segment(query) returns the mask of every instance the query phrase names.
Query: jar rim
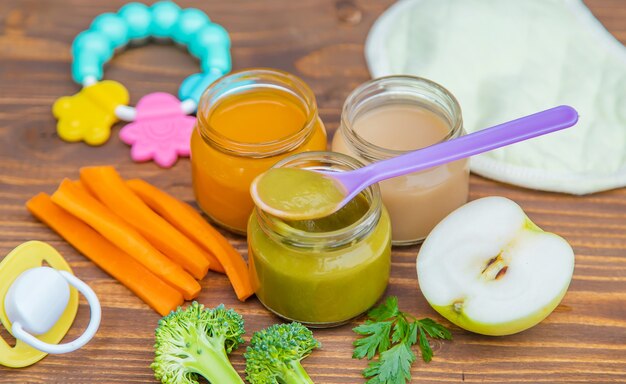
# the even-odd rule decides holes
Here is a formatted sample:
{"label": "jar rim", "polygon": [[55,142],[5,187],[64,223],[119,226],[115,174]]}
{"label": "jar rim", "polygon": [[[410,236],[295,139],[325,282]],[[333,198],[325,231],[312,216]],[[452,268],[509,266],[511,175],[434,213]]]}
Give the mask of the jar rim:
{"label": "jar rim", "polygon": [[[255,206],[255,211],[261,228],[267,236],[278,242],[300,248],[306,248],[319,247],[321,243],[326,248],[339,248],[360,240],[367,236],[377,225],[381,217],[383,206],[379,186],[375,184],[366,188],[363,193],[369,205],[368,209],[359,219],[347,226],[333,231],[311,232],[295,228],[285,221],[266,212]],[[339,171],[353,170],[365,166],[362,162],[350,156],[334,152],[322,151],[310,151],[296,154],[285,158],[276,163],[272,168],[289,167],[296,167],[312,162],[326,162],[327,166],[305,167],[300,168],[311,169]],[[339,166],[345,169],[336,168],[332,166]]]}
{"label": "jar rim", "polygon": [[[201,137],[206,141],[227,154],[243,157],[252,157],[261,158],[274,156],[291,151],[301,145],[313,132],[318,119],[318,111],[314,93],[302,79],[288,72],[271,68],[249,68],[233,72],[215,81],[204,91],[199,101],[196,126]],[[286,136],[270,141],[253,143],[235,140],[230,138],[213,128],[209,122],[208,116],[219,105],[221,101],[239,92],[245,92],[260,88],[274,88],[293,95],[302,105],[302,109],[306,115],[305,121],[301,128]]]}
{"label": "jar rim", "polygon": [[445,117],[450,127],[448,134],[434,145],[464,135],[461,107],[455,96],[443,86],[431,80],[422,77],[410,75],[391,75],[373,79],[361,84],[350,93],[343,104],[341,116],[341,124],[336,134],[343,134],[348,144],[354,148],[359,156],[369,161],[376,161],[395,157],[406,153],[415,151],[420,149],[402,150],[396,150],[377,145],[365,139],[354,130],[352,125],[358,114],[358,109],[362,103],[375,96],[371,93],[378,92],[384,95],[386,93],[394,93],[388,88],[401,88],[404,94],[418,97],[422,101],[431,105],[442,104],[448,109]]}

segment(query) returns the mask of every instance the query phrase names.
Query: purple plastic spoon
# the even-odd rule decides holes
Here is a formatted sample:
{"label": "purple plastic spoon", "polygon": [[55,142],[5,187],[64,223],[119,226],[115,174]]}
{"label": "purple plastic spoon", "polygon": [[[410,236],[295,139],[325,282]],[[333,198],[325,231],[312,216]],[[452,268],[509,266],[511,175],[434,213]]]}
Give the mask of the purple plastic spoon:
{"label": "purple plastic spoon", "polygon": [[559,106],[547,110],[478,131],[474,133],[417,150],[389,159],[373,163],[357,170],[346,172],[319,172],[326,177],[334,180],[344,192],[344,197],[339,204],[334,203],[328,210],[320,211],[313,217],[307,212],[303,212],[303,216],[294,211],[287,212],[279,210],[265,203],[258,195],[256,185],[259,179],[255,179],[251,188],[253,200],[260,208],[276,216],[292,220],[313,219],[328,215],[342,207],[364,189],[370,185],[391,178],[404,175],[448,163],[457,160],[563,129],[573,126],[578,120],[578,112],[570,106]]}

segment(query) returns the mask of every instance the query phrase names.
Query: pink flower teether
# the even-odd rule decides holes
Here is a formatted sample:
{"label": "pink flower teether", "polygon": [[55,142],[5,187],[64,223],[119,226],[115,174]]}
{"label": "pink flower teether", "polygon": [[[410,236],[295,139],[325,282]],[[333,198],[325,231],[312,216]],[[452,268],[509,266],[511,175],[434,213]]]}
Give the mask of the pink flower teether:
{"label": "pink flower teether", "polygon": [[135,121],[123,127],[119,134],[122,141],[131,146],[131,158],[137,162],[152,160],[161,167],[168,168],[174,164],[179,156],[188,157],[190,152],[190,138],[196,120],[195,117],[185,115],[181,108],[181,102],[175,97],[167,93],[159,92],[149,94],[140,99],[136,107],[136,116]]}

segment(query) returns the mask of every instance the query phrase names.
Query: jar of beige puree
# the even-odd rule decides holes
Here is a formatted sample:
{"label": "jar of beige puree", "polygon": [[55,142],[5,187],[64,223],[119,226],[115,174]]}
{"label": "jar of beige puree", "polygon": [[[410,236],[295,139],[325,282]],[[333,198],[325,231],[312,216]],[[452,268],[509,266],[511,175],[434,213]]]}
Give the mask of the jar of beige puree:
{"label": "jar of beige puree", "polygon": [[[376,79],[361,85],[350,94],[343,107],[340,126],[332,141],[332,150],[353,156],[367,163],[386,159],[464,135],[460,106],[452,94],[439,84],[423,78],[408,76],[392,76]],[[384,204],[387,208],[391,218],[393,245],[408,245],[421,242],[438,222],[455,209],[467,202],[469,181],[468,159],[463,159],[455,162],[381,182],[380,186]]]}

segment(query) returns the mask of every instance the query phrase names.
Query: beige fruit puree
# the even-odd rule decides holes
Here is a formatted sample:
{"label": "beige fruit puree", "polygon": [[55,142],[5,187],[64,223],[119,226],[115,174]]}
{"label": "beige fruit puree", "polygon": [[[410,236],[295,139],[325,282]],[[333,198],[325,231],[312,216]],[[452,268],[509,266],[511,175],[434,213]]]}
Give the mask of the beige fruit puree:
{"label": "beige fruit puree", "polygon": [[[442,87],[428,80],[407,76],[395,76],[374,80],[357,88],[346,101],[342,114],[342,123],[333,140],[332,150],[350,155],[367,162],[377,161],[429,146],[464,134],[460,109],[454,97]],[[413,244],[422,241],[434,226],[449,213],[466,202],[468,193],[469,162],[465,159],[408,175],[387,180],[380,183],[383,201],[390,214],[392,225],[392,237],[395,245]]]}

